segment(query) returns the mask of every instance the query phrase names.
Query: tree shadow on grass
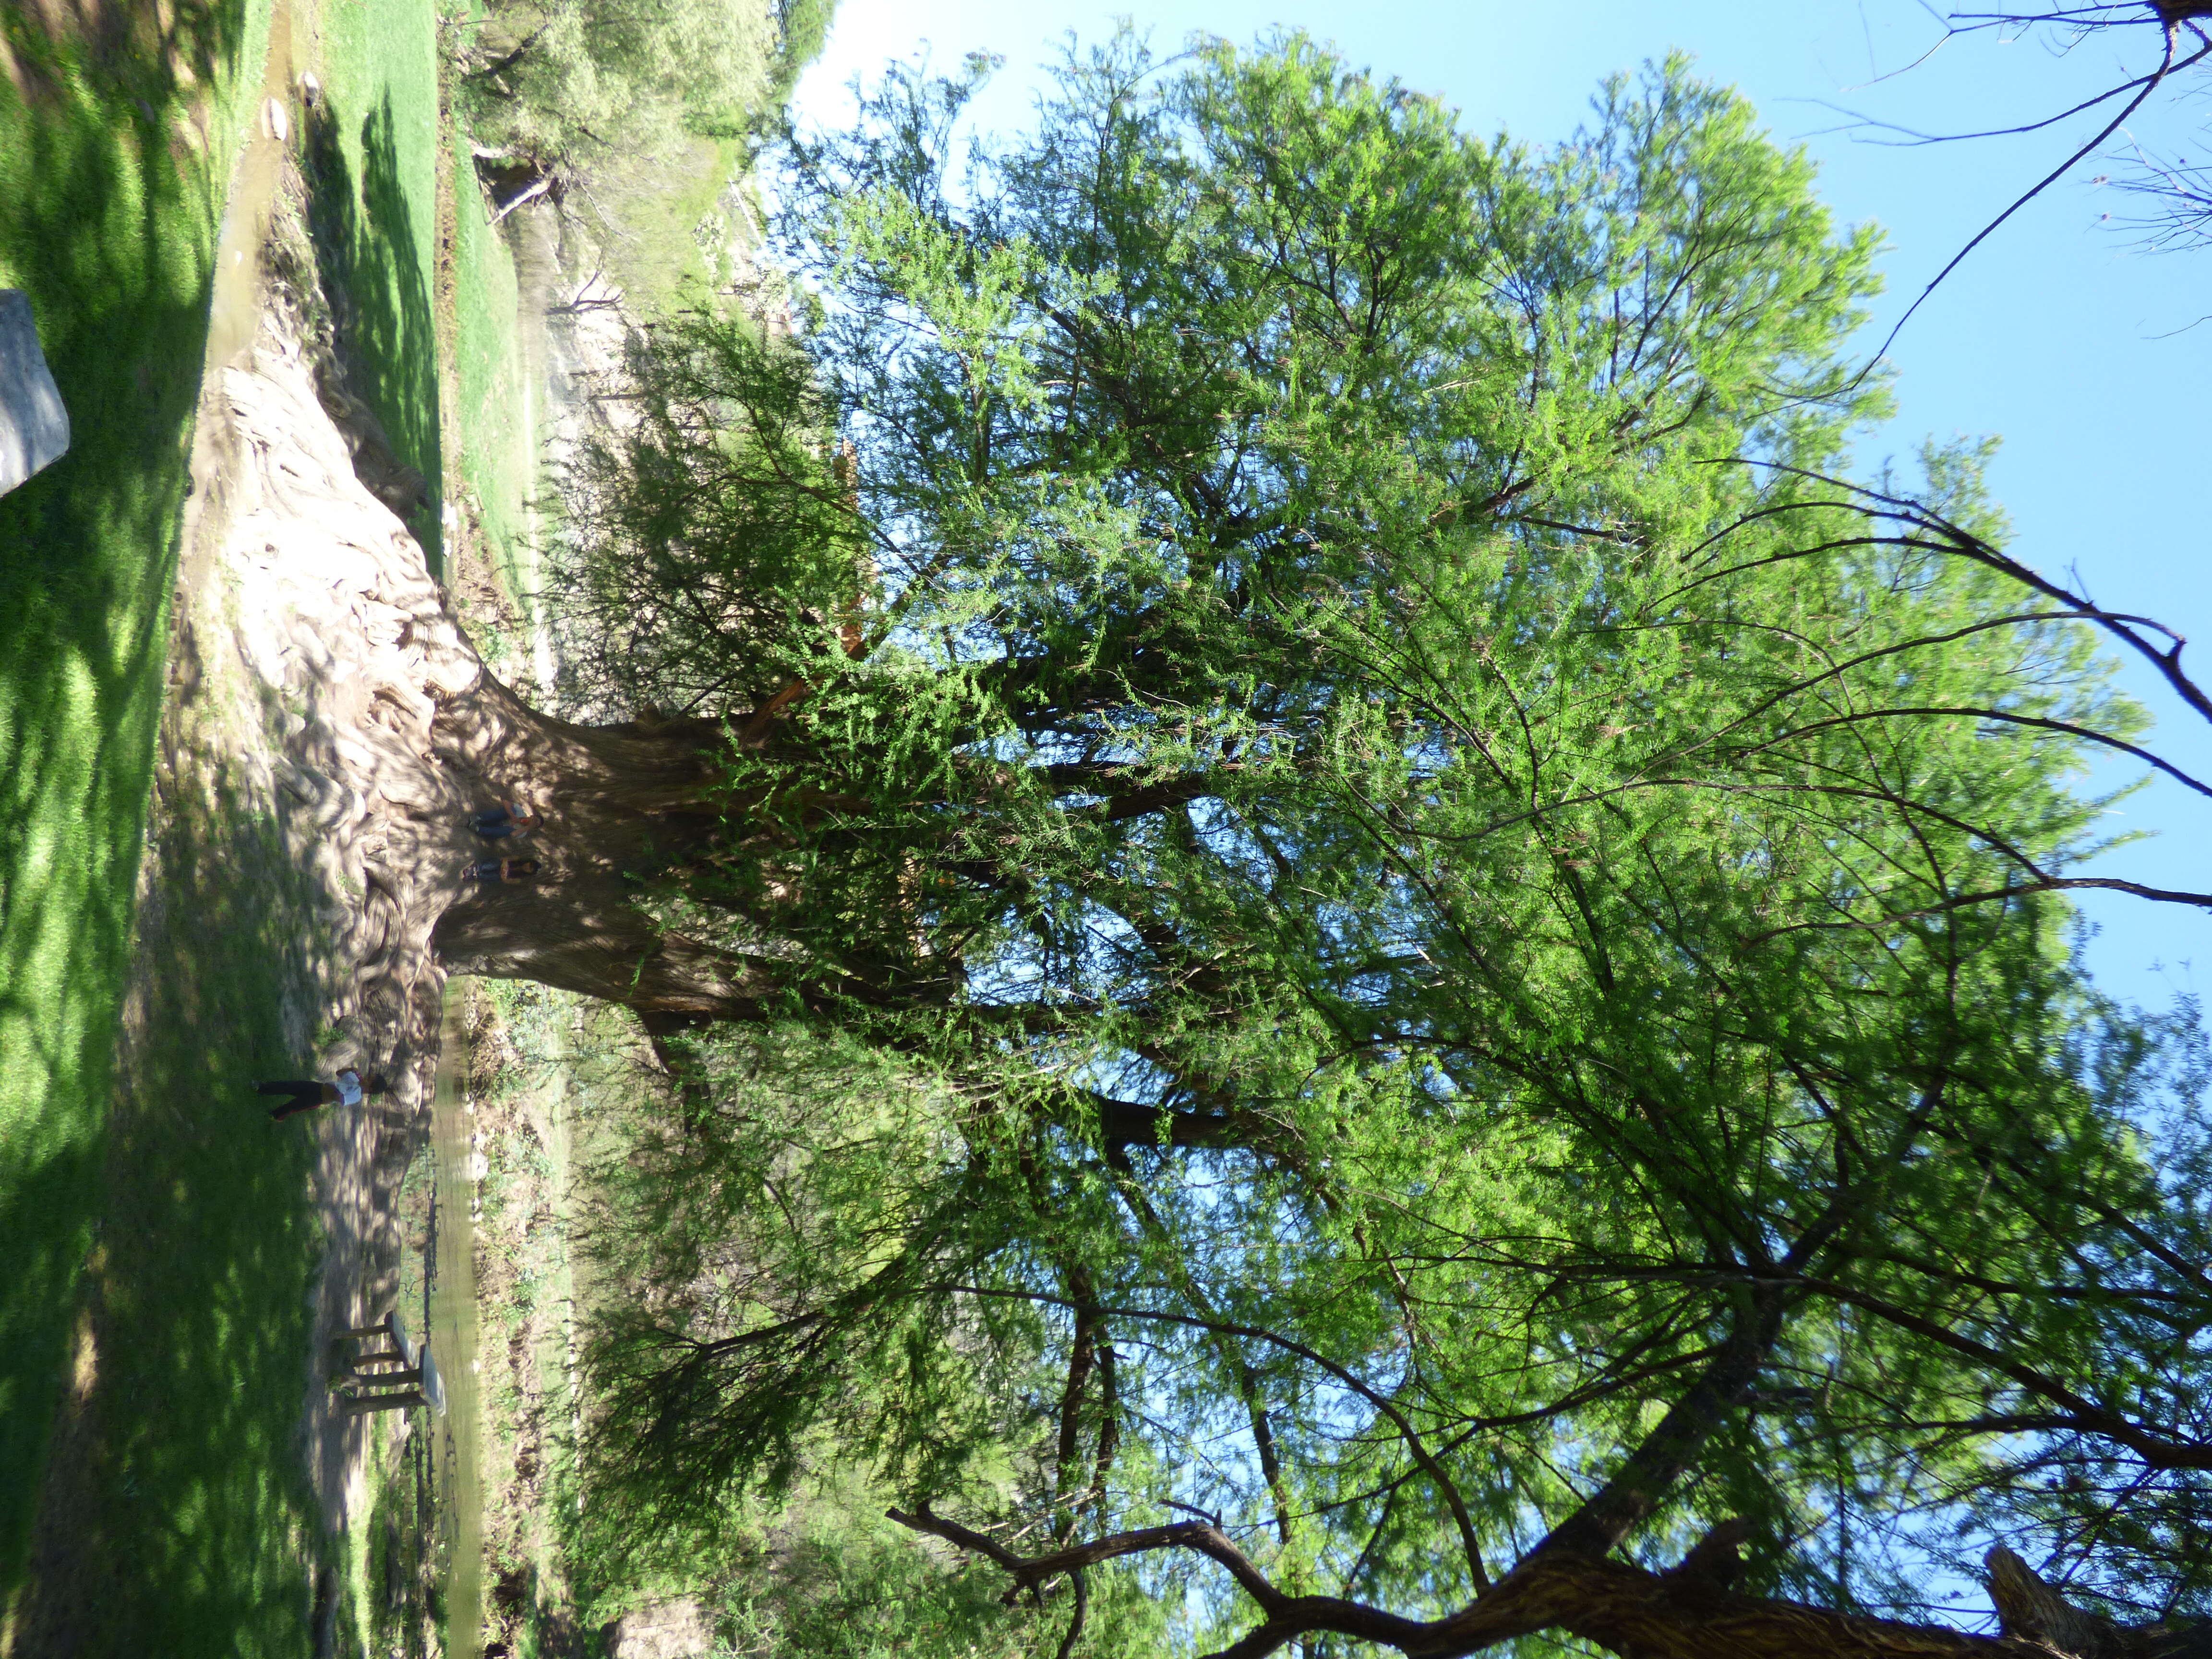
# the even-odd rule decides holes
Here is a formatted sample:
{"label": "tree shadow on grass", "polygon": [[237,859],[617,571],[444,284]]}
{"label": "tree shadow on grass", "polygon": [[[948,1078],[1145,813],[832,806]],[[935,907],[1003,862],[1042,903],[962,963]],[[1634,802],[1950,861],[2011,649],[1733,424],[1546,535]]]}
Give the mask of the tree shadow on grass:
{"label": "tree shadow on grass", "polygon": [[297,1443],[308,1358],[309,1297],[320,1245],[305,1195],[314,1145],[311,1127],[272,1124],[250,1085],[257,1077],[299,1075],[307,1060],[283,1011],[302,1008],[314,932],[308,892],[288,861],[277,826],[246,805],[218,763],[180,787],[165,786],[167,820],[141,928],[142,951],[155,968],[134,986],[105,1157],[94,1174],[102,1221],[88,1262],[75,1376],[59,1419],[17,1624],[18,1652],[246,1656],[305,1651],[319,1519]]}
{"label": "tree shadow on grass", "polygon": [[128,95],[157,104],[167,102],[182,88],[206,87],[227,70],[235,58],[244,21],[241,8],[228,0],[173,0],[157,5],[124,0],[44,0],[44,3],[10,6],[0,13],[0,64],[17,96],[34,106],[62,96],[72,67],[82,65]]}
{"label": "tree shadow on grass", "polygon": [[[149,963],[119,1090],[113,1072],[153,761],[190,432],[205,348],[221,185],[205,164],[204,88],[235,70],[246,9],[238,0],[168,8],[155,51],[97,6],[76,8],[83,39],[0,3],[0,280],[25,289],[74,428],[70,454],[0,501],[0,1600],[20,1653],[299,1653],[316,1513],[296,1445],[316,1240],[304,1195],[307,1137],[273,1130],[243,1084],[301,1067],[278,1012],[308,927],[268,837],[218,787],[178,799],[153,892],[161,919],[147,922]],[[345,240],[369,392],[408,458],[436,477],[435,358],[425,252],[413,240],[388,106],[362,127],[366,189]],[[435,507],[416,532],[435,549]],[[60,1401],[52,1468],[40,1477]]]}
{"label": "tree shadow on grass", "polygon": [[90,1244],[108,1082],[143,830],[189,434],[204,347],[216,234],[215,198],[203,151],[184,136],[213,80],[232,70],[245,31],[242,3],[188,3],[158,17],[152,8],[0,9],[0,279],[24,289],[74,428],[70,453],[0,501],[0,1599],[20,1583],[38,1469],[68,1348],[75,1277]]}
{"label": "tree shadow on grass", "polygon": [[374,410],[398,459],[416,470],[428,483],[428,504],[405,515],[435,578],[443,576],[437,483],[441,476],[436,342],[429,262],[416,240],[412,201],[399,162],[392,104],[388,94],[357,127],[362,167],[357,185],[341,135],[341,123],[349,118],[326,101],[311,112],[307,125],[309,228],[324,292],[334,297],[338,347],[353,388]]}

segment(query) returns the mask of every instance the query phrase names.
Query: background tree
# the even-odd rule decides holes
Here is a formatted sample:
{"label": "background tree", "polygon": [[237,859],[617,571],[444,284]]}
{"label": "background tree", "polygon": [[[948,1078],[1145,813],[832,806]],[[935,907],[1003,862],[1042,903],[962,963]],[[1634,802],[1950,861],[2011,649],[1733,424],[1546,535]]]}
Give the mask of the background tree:
{"label": "background tree", "polygon": [[454,59],[457,81],[477,139],[478,166],[511,196],[536,185],[548,185],[616,155],[667,155],[688,134],[738,136],[752,130],[758,111],[782,106],[800,69],[819,52],[825,37],[832,0],[781,0],[772,6],[713,0],[507,0],[487,8]]}

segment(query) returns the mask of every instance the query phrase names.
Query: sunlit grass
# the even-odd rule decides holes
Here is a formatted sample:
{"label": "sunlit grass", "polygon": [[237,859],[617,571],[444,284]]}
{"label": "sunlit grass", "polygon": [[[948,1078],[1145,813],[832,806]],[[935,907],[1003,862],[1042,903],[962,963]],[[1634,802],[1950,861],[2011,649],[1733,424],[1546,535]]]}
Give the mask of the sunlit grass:
{"label": "sunlit grass", "polygon": [[[222,203],[267,46],[267,0],[182,3],[167,41],[47,38],[21,8],[0,7],[0,38],[31,96],[0,77],[0,284],[26,289],[74,427],[70,455],[0,503],[0,1614],[24,1650],[274,1656],[306,1651],[312,1571],[326,1549],[298,1437],[309,1373],[308,1294],[321,1249],[307,1201],[311,1133],[270,1126],[250,1082],[303,1066],[281,1011],[307,975],[314,923],[273,828],[214,757],[169,776],[143,939],[149,963],[118,1073],[116,1055],[164,696],[169,614]],[[428,320],[435,247],[436,60],[429,4],[331,5],[327,81],[347,170],[346,314],[362,380],[403,458],[438,478],[435,356]],[[30,1560],[34,1534],[59,1549]]]}
{"label": "sunlit grass", "polygon": [[305,1200],[314,1136],[306,1126],[270,1124],[251,1080],[296,1069],[281,1018],[287,994],[308,976],[313,908],[273,823],[248,806],[218,761],[164,782],[160,854],[142,927],[165,970],[149,976],[125,1052],[97,1188],[98,1227],[83,1300],[96,1341],[46,1500],[70,1538],[61,1578],[32,1585],[33,1632],[69,1630],[88,1652],[276,1656],[302,1651],[313,1565],[325,1548],[298,1434],[309,1373],[308,1300],[322,1243]]}
{"label": "sunlit grass", "polygon": [[266,0],[176,7],[158,39],[152,14],[135,19],[127,38],[101,42],[43,33],[22,8],[0,8],[0,38],[15,73],[0,76],[0,284],[25,289],[74,428],[70,453],[0,502],[0,1269],[9,1286],[0,1305],[0,1595],[19,1588],[43,1448],[62,1372],[78,1273],[93,1240],[104,1122],[162,689],[167,626],[222,196],[242,120],[235,71],[260,59],[269,23]]}
{"label": "sunlit grass", "polygon": [[454,353],[460,467],[495,571],[510,595],[521,597],[532,589],[526,550],[529,532],[525,503],[537,486],[538,388],[532,383],[518,331],[519,283],[515,260],[500,229],[493,227],[474,173],[466,133],[456,130],[447,154],[454,200],[453,264]]}
{"label": "sunlit grass", "polygon": [[438,502],[442,477],[434,295],[437,268],[436,184],[441,155],[436,11],[422,0],[329,0],[319,16],[325,115],[334,143],[326,152],[311,145],[313,223],[319,252],[327,255],[323,278],[337,303],[341,345],[357,391],[379,416],[398,458],[421,472],[430,491],[430,507],[409,518],[436,574],[441,560]]}

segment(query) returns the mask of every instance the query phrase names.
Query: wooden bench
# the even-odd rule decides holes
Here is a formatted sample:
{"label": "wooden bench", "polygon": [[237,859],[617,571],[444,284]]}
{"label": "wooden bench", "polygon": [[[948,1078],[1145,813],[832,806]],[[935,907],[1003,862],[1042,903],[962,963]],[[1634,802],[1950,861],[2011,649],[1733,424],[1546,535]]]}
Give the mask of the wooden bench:
{"label": "wooden bench", "polygon": [[341,1410],[349,1416],[425,1405],[442,1418],[446,1410],[446,1390],[427,1343],[413,1340],[395,1308],[376,1324],[355,1328],[340,1334],[339,1344],[360,1345],[346,1360],[343,1374],[333,1378],[332,1387],[343,1394]]}

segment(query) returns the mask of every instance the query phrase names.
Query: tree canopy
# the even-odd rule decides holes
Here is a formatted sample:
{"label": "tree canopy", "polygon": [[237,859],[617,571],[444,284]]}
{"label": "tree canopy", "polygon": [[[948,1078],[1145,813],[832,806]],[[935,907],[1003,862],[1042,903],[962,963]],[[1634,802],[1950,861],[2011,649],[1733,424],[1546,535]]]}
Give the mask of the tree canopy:
{"label": "tree canopy", "polygon": [[1850,481],[1852,434],[1887,410],[1882,376],[1850,356],[1879,239],[1832,222],[1805,158],[1768,140],[1743,101],[1672,63],[1605,88],[1586,129],[1551,149],[1469,135],[1450,112],[1291,36],[1158,62],[1128,38],[1071,58],[1031,133],[969,147],[958,123],[975,76],[892,73],[849,133],[791,142],[781,248],[814,308],[795,349],[711,313],[665,319],[638,346],[636,416],[577,463],[561,602],[586,701],[690,734],[711,775],[664,835],[627,855],[631,901],[714,974],[717,1030],[675,1036],[684,1104],[629,1157],[601,1243],[640,1288],[601,1322],[594,1478],[626,1527],[708,1532],[732,1492],[780,1483],[830,1440],[900,1484],[904,1522],[1003,1567],[1066,1646],[1114,1640],[1103,1581],[1140,1586],[1223,1652],[1457,1652],[1571,1635],[1622,1653],[1705,1653],[1724,1614],[1742,1652],[2004,1650],[1880,1644],[1868,1613],[1923,1620],[1991,1543],[2127,1622],[2212,1610],[2201,1054],[2188,1013],[2152,1021],[2102,999],[2075,963],[2067,897],[2106,805],[2080,786],[2092,750],[2132,750],[2140,717],[2108,684],[2095,608],[2011,562],[1972,448],[1928,453],[1916,480]]}
{"label": "tree canopy", "polygon": [[821,51],[832,0],[498,0],[484,7],[455,63],[476,134],[506,148],[496,153],[550,170],[566,169],[619,155],[667,151],[685,131],[739,134],[753,127],[760,110],[787,99],[798,72]]}

